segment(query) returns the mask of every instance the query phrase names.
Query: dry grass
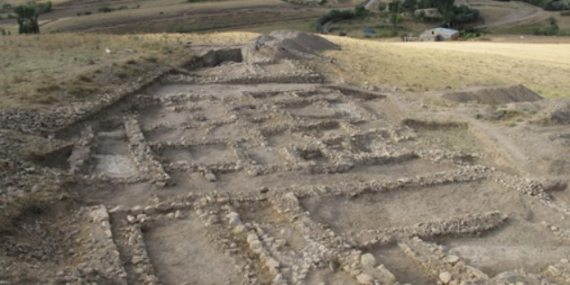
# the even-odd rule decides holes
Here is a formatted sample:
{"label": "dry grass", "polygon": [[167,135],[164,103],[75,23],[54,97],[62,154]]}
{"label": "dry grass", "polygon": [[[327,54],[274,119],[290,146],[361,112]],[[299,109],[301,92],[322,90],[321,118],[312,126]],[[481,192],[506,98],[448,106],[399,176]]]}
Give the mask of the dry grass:
{"label": "dry grass", "polygon": [[[118,85],[143,74],[149,70],[167,66],[180,64],[191,57],[191,52],[183,45],[187,42],[215,44],[245,41],[256,34],[240,33],[223,34],[181,35],[176,34],[162,35],[121,36],[90,34],[83,35],[73,34],[64,34],[29,36],[14,36],[0,37],[0,66],[2,70],[0,74],[0,107],[5,108],[17,107],[34,108],[50,105],[65,104],[71,101],[88,99],[92,95],[102,93]],[[104,52],[107,48],[111,50],[111,55]]]}
{"label": "dry grass", "polygon": [[[3,0],[5,1],[0,1],[0,5],[7,3],[15,6],[16,5],[20,5],[29,2],[29,0]],[[69,0],[48,0],[50,1],[54,4],[61,4],[67,2],[69,2]],[[47,0],[45,1],[35,1],[38,2],[47,2]]]}
{"label": "dry grass", "polygon": [[[86,11],[92,11],[93,15],[78,17],[74,14],[62,17],[55,21],[43,25],[42,29],[47,32],[58,31],[69,31],[96,30],[102,28],[106,32],[108,27],[119,28],[124,25],[127,31],[124,33],[135,32],[173,32],[167,29],[172,25],[177,25],[187,30],[196,30],[225,25],[236,25],[236,21],[255,20],[242,14],[250,12],[241,11],[236,15],[235,10],[252,7],[252,9],[269,7],[277,7],[285,4],[279,0],[227,0],[225,1],[211,1],[192,3],[186,3],[186,1],[142,1],[139,9],[133,9],[117,11],[110,13],[95,13],[97,8],[87,8]],[[216,19],[212,24],[208,17],[213,15],[212,11],[217,13],[224,12],[227,22],[222,19]],[[234,17],[236,19],[228,19]]]}
{"label": "dry grass", "polygon": [[337,60],[333,67],[327,67],[328,71],[338,74],[348,83],[367,85],[396,86],[409,91],[426,91],[441,90],[448,87],[455,88],[522,83],[545,97],[570,97],[570,81],[566,80],[570,72],[570,44],[527,44],[480,42],[418,43],[408,43],[376,42],[329,36],[328,39],[342,46],[342,51],[328,52]]}
{"label": "dry grass", "polygon": [[[0,66],[3,71],[0,75],[0,108],[17,107],[34,108],[90,99],[92,95],[102,93],[153,69],[179,64],[190,58],[190,52],[184,45],[188,42],[195,44],[224,44],[241,43],[256,37],[257,33],[241,32],[202,34],[157,34],[122,36],[91,34],[64,34],[29,36],[14,36],[0,37]],[[328,52],[336,60],[334,65],[324,65],[325,71],[332,72],[348,83],[364,85],[396,86],[402,89],[417,92],[434,91],[451,88],[522,83],[545,97],[570,97],[570,82],[566,78],[570,71],[570,44],[528,44],[485,42],[425,43],[379,42],[330,36],[326,37],[342,46],[343,50]],[[114,53],[106,54],[105,48],[111,49]]]}

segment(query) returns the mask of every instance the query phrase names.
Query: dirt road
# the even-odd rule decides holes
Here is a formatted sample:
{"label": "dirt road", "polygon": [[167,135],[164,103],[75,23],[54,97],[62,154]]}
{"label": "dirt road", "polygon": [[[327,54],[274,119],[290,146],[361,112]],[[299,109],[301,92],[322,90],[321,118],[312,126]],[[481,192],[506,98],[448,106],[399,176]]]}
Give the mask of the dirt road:
{"label": "dirt road", "polygon": [[494,14],[499,13],[499,17],[489,17],[484,24],[474,27],[479,29],[488,28],[502,28],[529,22],[534,21],[538,21],[547,17],[548,14],[542,8],[526,3],[517,1],[513,1],[505,3],[501,3],[502,7],[487,3],[490,1],[476,3],[470,2],[474,8],[479,9],[483,15],[486,14]]}

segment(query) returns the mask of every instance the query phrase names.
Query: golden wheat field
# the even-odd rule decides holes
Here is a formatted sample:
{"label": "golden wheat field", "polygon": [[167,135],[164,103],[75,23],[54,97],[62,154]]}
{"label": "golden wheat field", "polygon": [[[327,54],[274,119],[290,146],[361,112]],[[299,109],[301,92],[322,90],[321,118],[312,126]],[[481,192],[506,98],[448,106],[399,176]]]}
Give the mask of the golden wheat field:
{"label": "golden wheat field", "polygon": [[327,53],[336,59],[336,63],[330,71],[342,75],[346,82],[358,84],[392,86],[415,92],[440,90],[448,87],[459,88],[474,86],[511,84],[522,83],[545,97],[570,97],[570,48],[570,44],[542,44],[491,42],[448,42],[444,43],[412,42],[384,42],[368,41],[339,37],[327,36],[328,39],[340,45],[342,50]]}

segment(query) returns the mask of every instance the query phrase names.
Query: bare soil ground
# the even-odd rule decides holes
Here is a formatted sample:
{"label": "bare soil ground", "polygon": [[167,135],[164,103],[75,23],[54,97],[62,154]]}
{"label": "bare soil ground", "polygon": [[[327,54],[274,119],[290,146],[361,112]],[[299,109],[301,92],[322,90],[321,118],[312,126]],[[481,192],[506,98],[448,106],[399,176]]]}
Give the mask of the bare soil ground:
{"label": "bare soil ground", "polygon": [[[47,279],[57,284],[74,283],[121,284],[358,284],[569,284],[570,276],[570,198],[568,183],[570,152],[570,108],[566,99],[530,101],[514,93],[501,99],[501,106],[448,100],[439,92],[417,95],[379,86],[373,91],[337,83],[342,80],[356,82],[360,75],[346,69],[358,64],[363,68],[376,68],[373,61],[341,66],[346,52],[360,53],[355,41],[330,38],[345,50],[316,53],[336,45],[298,33],[276,32],[257,50],[253,41],[231,45],[214,45],[224,37],[201,38],[202,44],[189,48],[196,57],[120,99],[57,129],[26,129],[35,136],[4,132],[0,136],[2,160],[2,200],[0,278],[3,284],[37,284]],[[379,44],[390,52],[371,56],[374,61],[385,55],[402,66],[397,50],[421,50],[435,58],[443,51],[461,58],[485,53],[507,62],[516,56],[504,54],[509,45],[499,43],[494,51],[468,46],[445,44],[438,48]],[[540,72],[542,66],[564,71],[566,65],[529,52],[533,49],[522,45],[519,60]],[[546,46],[554,51],[564,60],[565,51]]]}

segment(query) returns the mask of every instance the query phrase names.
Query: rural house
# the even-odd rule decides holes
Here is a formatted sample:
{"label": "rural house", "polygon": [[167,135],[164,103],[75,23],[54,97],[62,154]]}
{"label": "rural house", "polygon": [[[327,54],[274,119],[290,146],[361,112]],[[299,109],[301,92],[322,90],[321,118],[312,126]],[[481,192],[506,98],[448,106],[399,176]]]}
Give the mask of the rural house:
{"label": "rural house", "polygon": [[433,29],[427,30],[422,33],[419,37],[421,41],[440,41],[457,40],[459,36],[459,31],[451,29],[443,28],[435,28]]}

